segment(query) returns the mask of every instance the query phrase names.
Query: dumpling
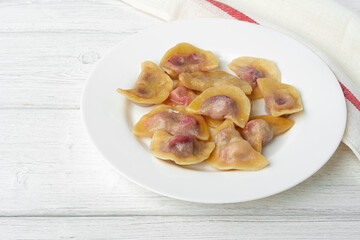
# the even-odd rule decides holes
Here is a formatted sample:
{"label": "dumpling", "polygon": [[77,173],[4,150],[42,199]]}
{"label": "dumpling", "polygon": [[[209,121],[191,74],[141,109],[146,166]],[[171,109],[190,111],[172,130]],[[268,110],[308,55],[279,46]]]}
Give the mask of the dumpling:
{"label": "dumpling", "polygon": [[251,120],[258,119],[262,119],[266,121],[271,127],[273,131],[273,135],[276,136],[280,135],[292,128],[295,123],[294,121],[286,118],[280,117],[274,117],[270,115],[260,115],[258,116],[254,116],[249,119]]}
{"label": "dumpling", "polygon": [[268,78],[259,78],[258,81],[258,86],[262,94],[263,94],[267,111],[273,116],[277,117],[282,115],[295,113],[303,110],[303,107],[300,95],[296,88],[290,85],[277,82],[276,80]]}
{"label": "dumpling", "polygon": [[173,82],[170,77],[161,70],[155,63],[148,61],[141,63],[141,68],[142,70],[137,80],[133,89],[125,90],[120,88],[116,90],[130,100],[136,103],[149,104],[157,104],[161,103],[166,100],[169,94],[173,87]]}
{"label": "dumpling", "polygon": [[153,110],[143,116],[136,124],[133,129],[133,135],[140,137],[152,137],[155,131],[160,130],[166,131],[172,135],[191,135],[199,139],[203,140],[207,140],[209,137],[209,130],[207,125],[205,121],[202,116],[191,113],[186,111],[186,107],[181,105],[175,106],[161,105],[151,109]]}
{"label": "dumpling", "polygon": [[160,64],[161,68],[173,78],[177,78],[180,73],[187,72],[205,71],[209,71],[218,67],[218,61],[214,54],[210,51],[205,51],[201,49],[197,48],[192,45],[188,43],[179,43],[174,47],[168,50],[165,54],[161,60]]}
{"label": "dumpling", "polygon": [[217,120],[219,119],[214,119],[208,116],[203,116],[207,124],[210,128],[214,128],[214,129],[221,125],[224,121],[223,119]]}
{"label": "dumpling", "polygon": [[255,119],[249,121],[241,132],[242,137],[250,143],[250,144],[256,151],[261,152],[262,150],[262,146],[267,144],[273,139],[274,135],[273,136],[273,131],[270,126],[265,120],[261,119]]}
{"label": "dumpling", "polygon": [[257,87],[257,79],[266,77],[267,78],[272,78],[278,82],[281,82],[281,77],[280,72],[275,63],[266,59],[250,57],[240,57],[233,60],[228,66],[233,72],[243,80],[249,82],[253,89],[252,93],[249,97],[253,100],[262,98],[262,95],[260,91]]}
{"label": "dumpling", "polygon": [[204,142],[197,140],[194,136],[190,135],[177,135],[173,136],[168,133],[164,131],[156,131],[153,136],[151,141],[150,150],[153,155],[161,159],[167,160],[171,160],[180,165],[187,165],[200,163],[209,157],[215,146],[215,143],[211,142]]}
{"label": "dumpling", "polygon": [[241,137],[239,132],[235,128],[233,123],[229,120],[225,120],[223,124],[218,127],[212,134],[212,140],[215,141],[216,146],[214,150],[207,161],[210,165],[218,169],[223,170],[231,170],[233,169],[251,171],[260,170],[268,165],[268,162],[265,157],[258,152],[254,150],[248,142]]}
{"label": "dumpling", "polygon": [[183,73],[179,75],[179,79],[187,88],[192,89],[198,91],[203,91],[210,87],[214,87],[226,85],[232,85],[241,88],[247,95],[251,94],[252,90],[250,83],[240,79],[226,72],[222,71],[217,71],[213,72],[201,72],[187,73]]}
{"label": "dumpling", "polygon": [[191,112],[204,115],[219,120],[224,119],[228,119],[232,120],[235,124],[242,128],[243,128],[248,120],[250,113],[251,108],[249,100],[241,89],[237,87],[233,86],[225,85],[226,86],[213,87],[207,89],[194,99],[191,104],[186,109]]}
{"label": "dumpling", "polygon": [[290,129],[294,125],[294,121],[285,118],[279,117],[274,117],[270,115],[263,115],[261,116],[251,117],[249,122],[247,122],[246,126],[241,132],[242,137],[249,142],[254,149],[259,152],[262,152],[262,147],[269,143],[274,137],[283,133]]}
{"label": "dumpling", "polygon": [[169,96],[163,104],[166,104],[171,106],[182,105],[189,105],[196,96],[195,92],[183,86],[178,86],[173,90],[171,91]]}

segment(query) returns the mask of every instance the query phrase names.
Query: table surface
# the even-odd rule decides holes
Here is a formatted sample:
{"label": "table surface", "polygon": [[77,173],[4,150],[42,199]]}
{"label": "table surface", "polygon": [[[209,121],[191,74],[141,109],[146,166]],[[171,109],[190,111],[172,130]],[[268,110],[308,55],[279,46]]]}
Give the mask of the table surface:
{"label": "table surface", "polygon": [[[360,239],[360,163],[346,145],[341,144],[335,154],[322,169],[306,181],[287,191],[264,199],[244,203],[215,205],[191,203],[172,199],[155,194],[132,183],[118,174],[100,155],[88,138],[81,123],[79,107],[82,90],[95,62],[120,41],[137,32],[161,22],[118,1],[74,0],[1,0],[0,5],[0,194],[0,239],[196,239],[232,239],[236,238],[299,239]],[[360,1],[348,0],[341,3],[360,14]]]}

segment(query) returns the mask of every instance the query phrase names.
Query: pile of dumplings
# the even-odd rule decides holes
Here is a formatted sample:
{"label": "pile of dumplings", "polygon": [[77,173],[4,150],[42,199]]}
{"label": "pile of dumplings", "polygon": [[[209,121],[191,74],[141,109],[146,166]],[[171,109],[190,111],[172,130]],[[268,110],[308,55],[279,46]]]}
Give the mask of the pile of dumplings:
{"label": "pile of dumplings", "polygon": [[[300,94],[295,87],[281,83],[281,77],[280,72],[275,63],[265,59],[249,57],[240,57],[233,60],[228,66],[235,75],[222,71],[215,70],[218,66],[218,60],[212,52],[200,49],[188,43],[180,43],[167,51],[161,60],[159,68],[155,63],[148,61],[142,63],[141,72],[133,89],[126,90],[118,89],[117,91],[135,103],[147,106],[157,105],[137,122],[133,129],[133,134],[137,137],[144,137],[151,138],[150,150],[153,155],[160,159],[173,161],[180,165],[188,165],[195,164],[205,161],[216,169],[223,170],[236,170],[253,171],[262,169],[269,164],[267,159],[261,154],[262,148],[275,137],[287,131],[294,125],[294,121],[287,119],[289,115],[303,110]],[[264,98],[266,109],[269,115],[251,116],[251,101]]]}

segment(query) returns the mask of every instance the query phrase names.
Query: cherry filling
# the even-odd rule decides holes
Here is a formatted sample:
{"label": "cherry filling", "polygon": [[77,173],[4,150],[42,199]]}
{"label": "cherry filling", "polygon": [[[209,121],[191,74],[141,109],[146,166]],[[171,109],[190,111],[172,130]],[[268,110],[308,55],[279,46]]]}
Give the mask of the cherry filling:
{"label": "cherry filling", "polygon": [[242,133],[243,138],[249,142],[252,145],[260,141],[263,145],[265,145],[271,141],[273,137],[273,132],[270,126],[265,120],[261,119],[256,119],[249,121],[246,125]]}
{"label": "cherry filling", "polygon": [[196,64],[200,62],[201,62],[201,56],[199,54],[195,53],[193,53],[189,54],[186,58],[187,62],[190,64]]}
{"label": "cherry filling", "polygon": [[194,137],[190,135],[179,135],[172,137],[162,148],[162,150],[166,152],[170,152],[178,156],[179,157],[188,157],[194,154],[196,143],[196,141]]}
{"label": "cherry filling", "polygon": [[230,128],[228,127],[218,132],[215,136],[216,146],[220,147],[219,156],[219,160],[225,163],[232,163],[238,161],[248,161],[250,154],[252,150],[251,146],[248,144],[244,144],[245,141],[241,139],[239,132],[232,127]]}
{"label": "cherry filling", "polygon": [[260,78],[264,77],[264,73],[261,71],[255,68],[250,66],[245,66],[247,67],[240,67],[236,72],[236,73],[241,79],[250,83],[253,88],[257,87],[257,79]]}
{"label": "cherry filling", "polygon": [[201,57],[199,54],[195,53],[190,53],[192,54],[184,55],[174,55],[167,60],[167,62],[177,66],[181,66],[187,64],[197,64],[201,62]]}
{"label": "cherry filling", "polygon": [[278,96],[280,95],[275,95],[274,98],[275,103],[278,105],[284,105],[288,103],[288,105],[290,101],[293,100],[294,100],[290,95]]}
{"label": "cherry filling", "polygon": [[265,100],[267,111],[269,111],[269,109],[279,110],[290,109],[296,106],[296,102],[294,98],[287,92],[283,92],[279,94],[277,93],[271,96],[266,97]]}
{"label": "cherry filling", "polygon": [[218,132],[215,136],[215,140],[217,144],[217,145],[222,146],[227,144],[233,139],[239,138],[240,137],[239,132],[234,129],[230,128],[226,128]]}
{"label": "cherry filling", "polygon": [[153,97],[156,93],[153,89],[144,87],[143,86],[139,86],[137,87],[136,87],[132,90],[134,94],[138,96],[138,97],[145,98],[149,98]]}
{"label": "cherry filling", "polygon": [[158,130],[162,130],[167,132],[173,135],[189,135],[196,136],[199,132],[199,124],[196,119],[189,115],[171,110],[167,110],[169,111],[160,112],[150,117],[146,122],[146,126],[154,131]]}
{"label": "cherry filling", "polygon": [[187,55],[180,54],[171,56],[164,65],[165,67],[170,69],[174,71],[179,74],[183,72],[191,72],[200,71],[201,69],[201,65],[204,61],[204,56],[200,54],[194,53],[190,53],[192,54],[185,54]]}
{"label": "cherry filling", "polygon": [[149,83],[156,82],[157,79],[155,75],[154,77],[154,74],[150,73],[145,73],[140,76],[142,77],[137,80],[137,83]]}
{"label": "cherry filling", "polygon": [[173,126],[171,131],[169,132],[172,133],[173,135],[182,134],[188,134],[195,135],[198,131],[198,122],[193,117],[188,115],[182,114],[182,116],[176,116],[178,117]]}
{"label": "cherry filling", "polygon": [[205,100],[202,104],[200,108],[200,113],[204,115],[206,115],[214,119],[225,119],[225,117],[236,115],[238,108],[235,101],[229,97],[225,95],[217,95],[209,98]]}
{"label": "cherry filling", "polygon": [[180,66],[184,64],[185,63],[185,59],[184,56],[179,55],[175,55],[171,57],[168,60],[168,62],[176,66]]}
{"label": "cherry filling", "polygon": [[142,74],[140,78],[137,81],[135,85],[135,88],[132,90],[134,94],[142,98],[150,98],[156,95],[156,91],[150,87],[149,88],[149,83],[150,85],[156,81],[156,79],[153,74],[149,73],[144,73],[146,74]]}
{"label": "cherry filling", "polygon": [[136,92],[138,96],[142,96],[143,97],[148,95],[148,92],[145,88],[141,87],[137,87],[136,90]]}
{"label": "cherry filling", "polygon": [[164,102],[164,104],[173,105],[171,106],[180,105],[189,105],[196,96],[194,92],[191,90],[183,86],[179,86],[170,92],[169,98]]}

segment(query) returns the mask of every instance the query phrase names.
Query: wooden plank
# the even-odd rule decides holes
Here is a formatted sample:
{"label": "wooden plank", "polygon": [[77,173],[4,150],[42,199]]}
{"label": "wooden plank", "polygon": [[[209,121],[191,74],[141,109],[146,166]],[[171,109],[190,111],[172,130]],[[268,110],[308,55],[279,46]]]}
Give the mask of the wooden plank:
{"label": "wooden plank", "polygon": [[86,80],[96,61],[102,57],[113,47],[122,40],[142,29],[150,27],[161,21],[141,13],[118,1],[32,1],[30,5],[28,1],[1,1],[0,7],[0,108],[79,108],[79,102]]}
{"label": "wooden plank", "polygon": [[74,239],[84,239],[88,240],[99,239],[213,239],[323,239],[360,239],[360,220],[359,216],[351,217],[339,217],[335,218],[323,217],[314,217],[310,219],[306,217],[250,217],[236,216],[230,217],[226,216],[200,217],[160,217],[148,216],[146,217],[105,217],[91,218],[87,217],[79,218],[6,218],[0,219],[1,230],[0,235],[1,239],[15,240]]}
{"label": "wooden plank", "polygon": [[115,33],[127,32],[132,33],[152,25],[161,20],[142,13],[135,9],[117,0],[99,0],[95,1],[83,0],[62,0],[58,1],[44,0],[35,0],[31,1],[23,0],[2,0],[0,3],[0,33],[5,33],[20,32],[25,33],[29,32],[34,33],[38,32],[49,33],[93,32],[104,33],[108,32]]}
{"label": "wooden plank", "polygon": [[189,203],[160,196],[137,186],[121,176],[104,160],[90,142],[82,127],[78,110],[24,109],[20,110],[0,110],[0,181],[2,185],[0,189],[0,216],[48,215],[53,216],[121,215],[265,215],[306,215],[310,216],[325,215],[345,215],[354,216],[360,214],[360,173],[359,162],[349,149],[342,144],[328,164],[311,178],[290,190],[265,199],[246,203],[215,205]]}

